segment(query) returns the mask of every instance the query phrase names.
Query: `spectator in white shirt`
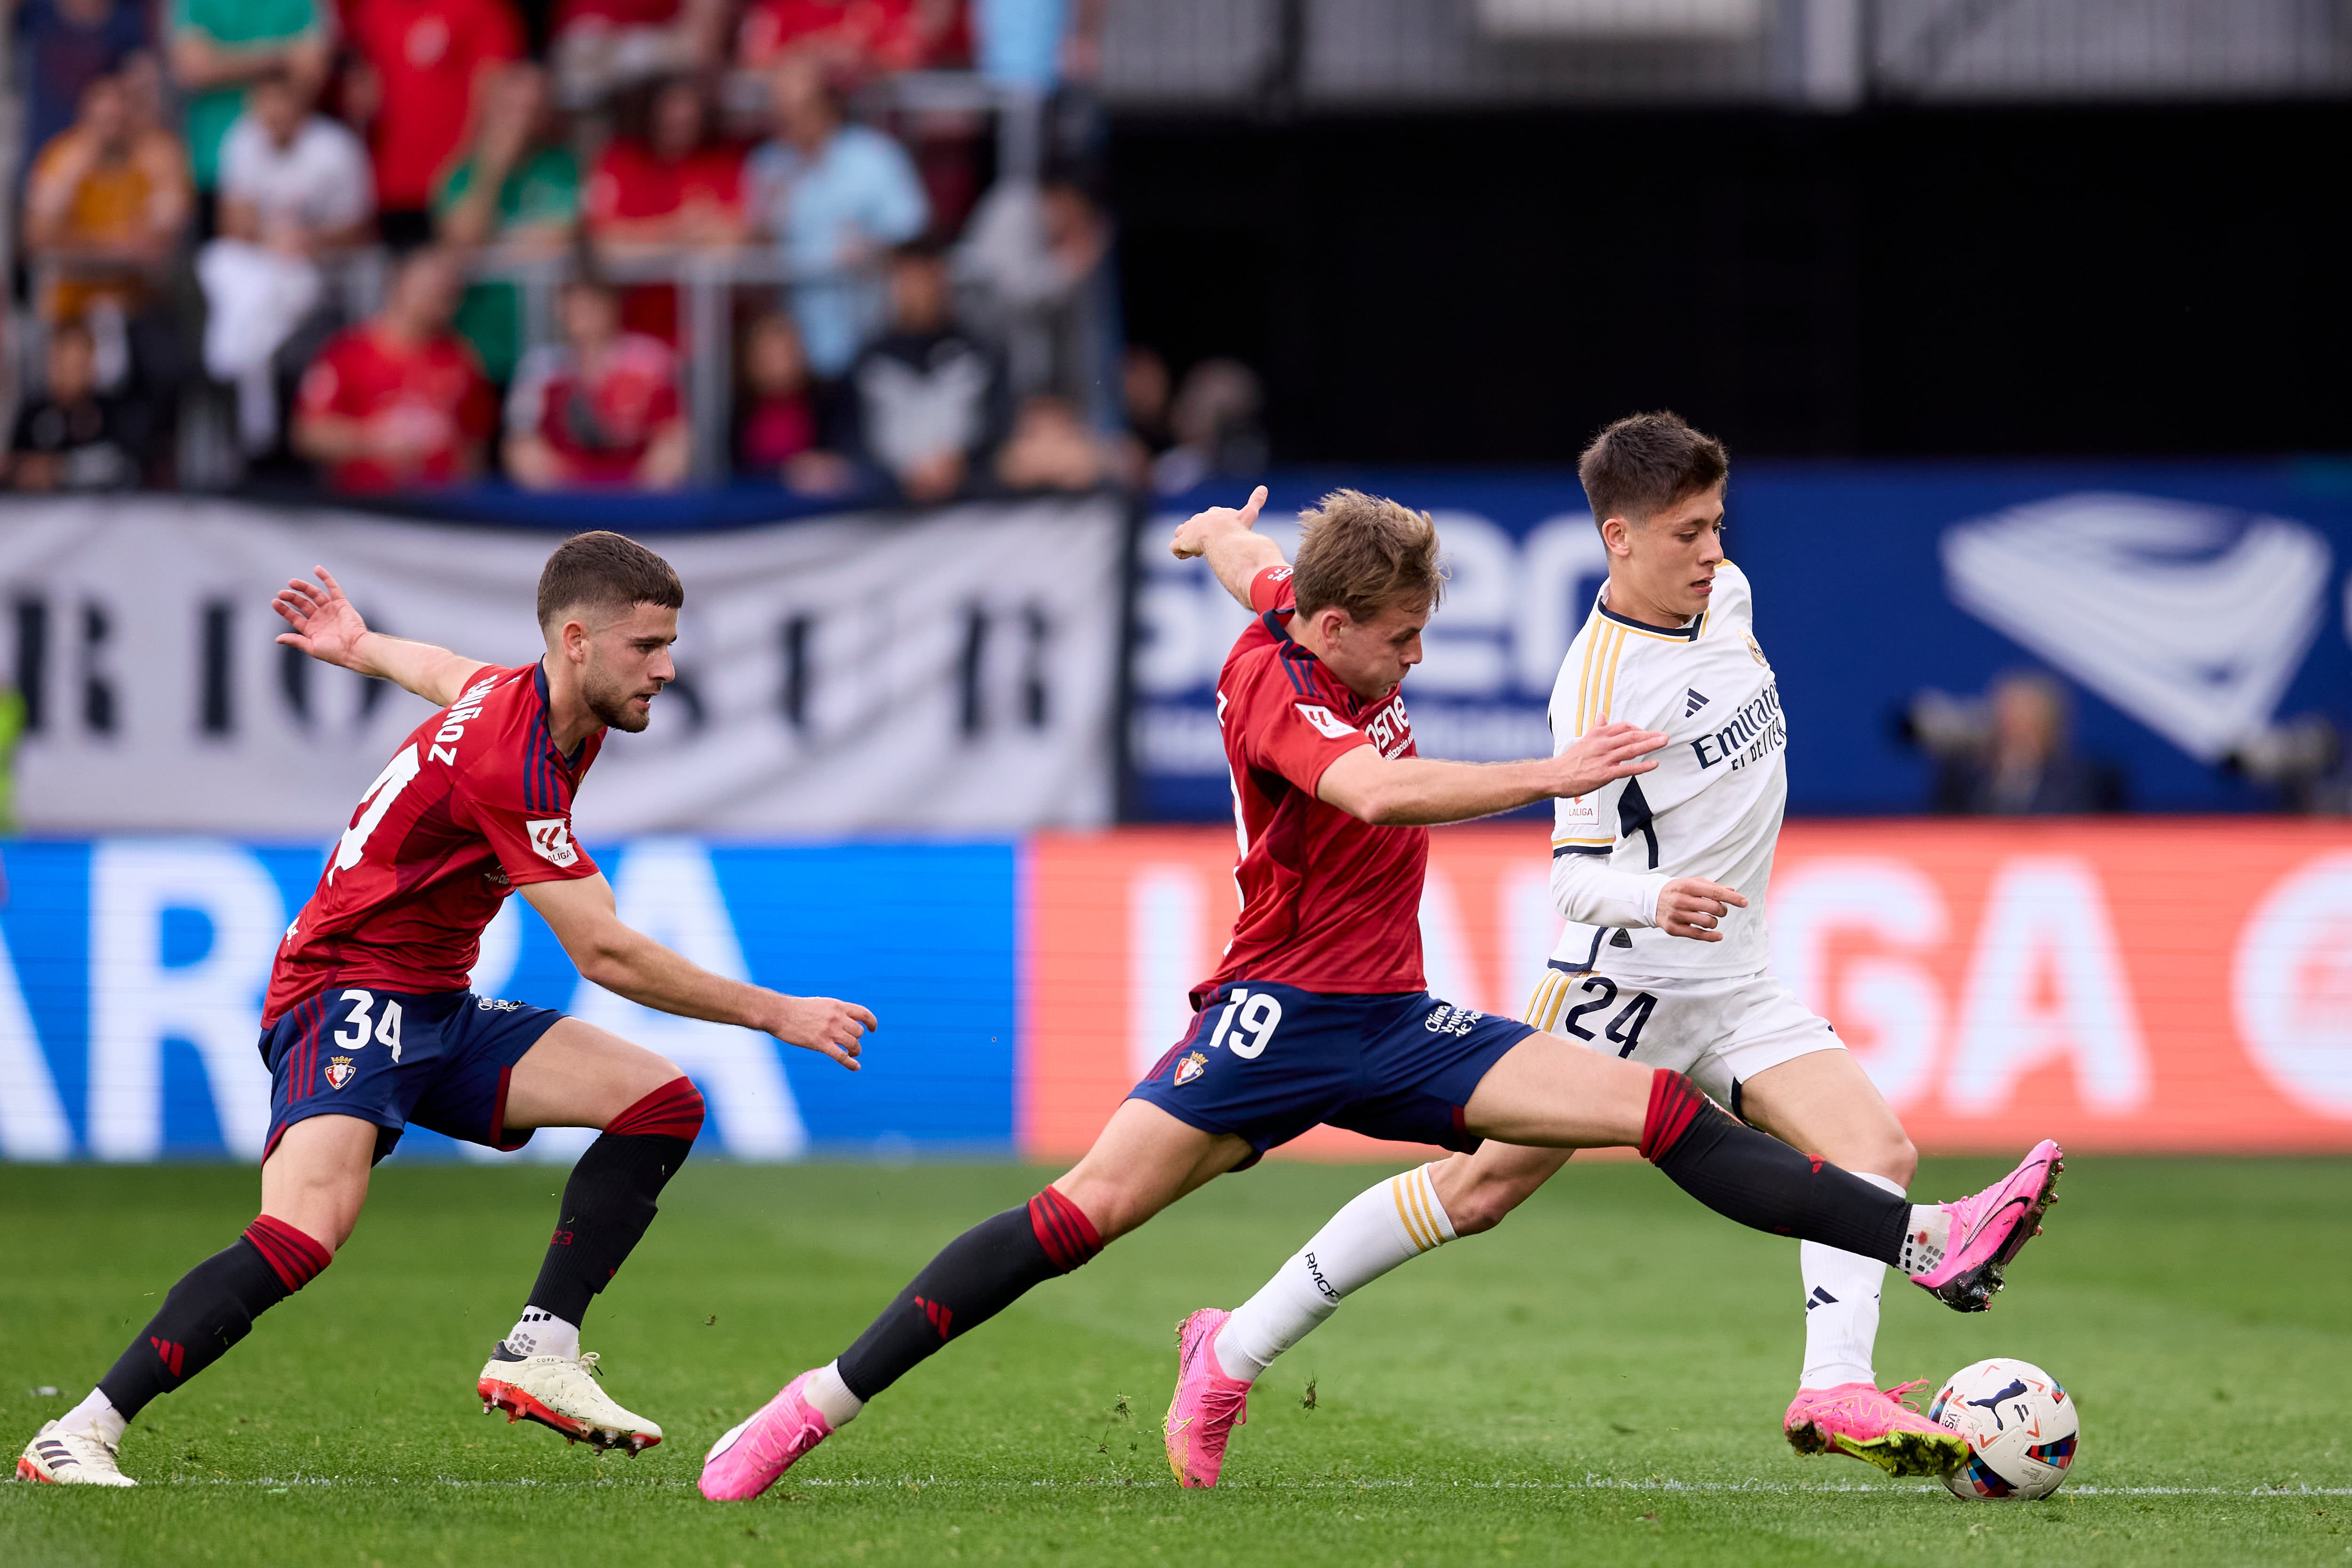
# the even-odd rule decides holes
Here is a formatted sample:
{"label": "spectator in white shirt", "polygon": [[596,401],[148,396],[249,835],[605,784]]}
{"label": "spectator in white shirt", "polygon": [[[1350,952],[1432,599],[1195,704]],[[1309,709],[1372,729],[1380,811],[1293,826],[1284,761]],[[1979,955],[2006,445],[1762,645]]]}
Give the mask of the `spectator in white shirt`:
{"label": "spectator in white shirt", "polygon": [[271,364],[278,350],[322,303],[327,281],[320,264],[367,245],[373,236],[374,199],[370,161],[364,145],[348,127],[312,111],[308,87],[281,68],[253,82],[244,111],[226,134],[220,153],[220,237],[205,247],[196,262],[208,307],[204,355],[210,374],[237,388],[239,434],[247,451],[264,451],[276,442],[278,403]]}

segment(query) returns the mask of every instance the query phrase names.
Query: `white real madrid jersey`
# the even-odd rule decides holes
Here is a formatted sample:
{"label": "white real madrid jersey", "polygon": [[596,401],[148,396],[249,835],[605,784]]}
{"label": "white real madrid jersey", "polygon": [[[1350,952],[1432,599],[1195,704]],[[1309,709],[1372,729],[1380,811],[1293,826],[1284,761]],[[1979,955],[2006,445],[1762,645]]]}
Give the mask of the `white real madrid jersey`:
{"label": "white real madrid jersey", "polygon": [[1614,719],[1670,736],[1654,769],[1556,804],[1553,855],[1605,857],[1612,870],[1675,879],[1695,877],[1735,888],[1750,900],[1720,921],[1723,941],[1706,943],[1650,928],[1615,930],[1571,923],[1554,956],[1565,963],[1664,976],[1718,976],[1759,973],[1769,962],[1765,896],[1784,809],[1786,724],[1773,672],[1752,632],[1752,594],[1745,574],[1727,561],[1717,569],[1707,611],[1672,631],[1642,625],[1610,612],[1603,592],[1565,658],[1549,711],[1555,747],[1563,750],[1590,729]]}

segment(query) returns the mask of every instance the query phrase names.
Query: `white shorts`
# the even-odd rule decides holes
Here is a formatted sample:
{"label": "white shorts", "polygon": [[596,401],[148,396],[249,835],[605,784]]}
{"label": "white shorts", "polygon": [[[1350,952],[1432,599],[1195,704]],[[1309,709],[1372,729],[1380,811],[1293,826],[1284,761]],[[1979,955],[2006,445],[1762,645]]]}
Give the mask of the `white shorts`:
{"label": "white shorts", "polygon": [[1645,976],[1618,970],[1572,969],[1553,960],[1534,989],[1521,1021],[1611,1055],[1688,1074],[1709,1097],[1738,1116],[1740,1084],[1774,1066],[1816,1051],[1844,1048],[1829,1024],[1805,1007],[1769,973],[1711,978]]}

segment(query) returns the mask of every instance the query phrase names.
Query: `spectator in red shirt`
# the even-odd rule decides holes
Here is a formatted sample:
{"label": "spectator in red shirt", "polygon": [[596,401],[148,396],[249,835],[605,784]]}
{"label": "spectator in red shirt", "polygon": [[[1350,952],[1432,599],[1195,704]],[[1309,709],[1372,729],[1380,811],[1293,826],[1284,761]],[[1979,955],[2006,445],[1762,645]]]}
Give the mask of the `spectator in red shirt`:
{"label": "spectator in red shirt", "polygon": [[394,242],[422,243],[432,232],[428,210],[436,181],[454,163],[465,142],[485,71],[523,55],[522,24],[510,0],[352,0],[348,10],[352,39],[361,59],[346,84],[346,105],[368,132],[386,237]]}
{"label": "spectator in red shirt", "polygon": [[672,247],[724,246],[741,243],[750,234],[744,209],[742,174],[746,149],[713,135],[703,86],[692,78],[675,78],[658,84],[623,111],[623,131],[606,147],[590,175],[584,206],[591,235],[600,243]]}
{"label": "spectator in red shirt", "polygon": [[[621,132],[608,144],[589,176],[583,205],[588,233],[599,246],[665,250],[740,245],[751,233],[744,201],[744,148],[713,135],[704,87],[693,78],[675,78],[638,93],[622,109]],[[676,290],[666,284],[632,289],[624,300],[626,326],[672,343],[677,342]]]}
{"label": "spectator in red shirt", "polygon": [[304,374],[291,437],[297,453],[322,466],[327,482],[339,490],[380,492],[419,484],[446,484],[478,476],[497,416],[495,396],[472,350],[449,329],[463,282],[455,253],[443,248],[425,248],[413,253],[401,264],[379,316],[332,339]]}
{"label": "spectator in red shirt", "polygon": [[686,479],[691,444],[677,390],[676,359],[667,347],[651,337],[621,331],[619,299],[610,286],[582,277],[566,283],[558,300],[562,342],[535,348],[523,361],[508,398],[505,458],[509,477],[527,489],[621,484],[645,489],[673,489]]}
{"label": "spectator in red shirt", "polygon": [[971,54],[971,34],[965,0],[750,0],[737,35],[737,64],[748,69],[765,69],[788,54],[814,54],[837,79],[852,81],[908,70],[967,63]]}

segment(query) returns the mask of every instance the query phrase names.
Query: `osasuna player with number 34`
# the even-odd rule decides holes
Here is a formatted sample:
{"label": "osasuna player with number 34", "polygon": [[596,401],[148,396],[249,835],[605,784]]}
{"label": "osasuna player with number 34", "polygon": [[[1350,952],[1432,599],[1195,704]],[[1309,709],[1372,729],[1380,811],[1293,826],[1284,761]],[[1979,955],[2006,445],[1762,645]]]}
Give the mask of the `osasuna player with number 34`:
{"label": "osasuna player with number 34", "polygon": [[[1401,689],[1442,584],[1436,531],[1427,515],[1357,491],[1337,491],[1307,515],[1295,573],[1252,527],[1264,489],[1241,509],[1213,509],[1185,522],[1171,543],[1178,556],[1205,556],[1221,583],[1256,616],[1229,654],[1218,685],[1219,719],[1236,801],[1242,907],[1219,970],[1192,988],[1193,1024],[1114,1113],[1085,1158],[1025,1205],[982,1222],[940,1251],[839,1359],[795,1376],[768,1405],[721,1436],[706,1457],[700,1489],[718,1501],[753,1498],[914,1366],[1042,1282],[1070,1271],[1184,1194],[1322,1122],[1467,1151],[1486,1136],[1552,1148],[1635,1144],[1687,1192],[1742,1223],[1862,1250],[1939,1286],[1979,1273],[2026,1215],[1972,1227],[1966,1205],[1916,1206],[1732,1121],[1676,1072],[1597,1055],[1530,1026],[1451,1004],[1425,991],[1418,922],[1431,824],[1468,819],[1556,797],[1581,797],[1648,771],[1665,735],[1619,722],[1597,723],[1552,757],[1485,767],[1419,758]],[[1169,1418],[1170,1458],[1188,1486],[1212,1481],[1245,1384],[1187,1379]],[[1185,1366],[1215,1367],[1202,1313],[1181,1336]],[[1441,1223],[1414,1194],[1412,1224]]]}
{"label": "osasuna player with number 34", "polygon": [[[1776,679],[1753,630],[1749,584],[1720,549],[1727,463],[1722,447],[1668,413],[1618,420],[1582,454],[1579,470],[1609,555],[1609,581],[1567,654],[1550,705],[1549,722],[1559,748],[1628,719],[1668,736],[1656,768],[1556,802],[1551,882],[1555,906],[1570,923],[1529,999],[1524,1021],[1616,1058],[1685,1074],[1735,1115],[1899,1197],[1914,1173],[1916,1155],[1895,1114],[1828,1026],[1771,976],[1763,904],[1784,807],[1786,730]],[[1496,1142],[1381,1184],[1346,1206],[1237,1311],[1194,1314],[1215,1356],[1185,1358],[1177,1403],[1199,1405],[1217,1452],[1252,1381],[1358,1287],[1444,1241],[1490,1228],[1563,1166],[1571,1151]],[[1960,1439],[1878,1387],[1871,1363],[1886,1258],[1807,1237],[1800,1247],[1808,1336],[1805,1367],[1783,1428],[1800,1453],[1843,1452],[1901,1476],[1947,1473],[1967,1458]],[[2006,1182],[1956,1208],[1960,1235],[1999,1232],[1979,1269],[1914,1276],[1958,1310],[1981,1310],[2051,1194],[2060,1151],[2044,1142]]]}
{"label": "osasuna player with number 34", "polygon": [[703,1124],[703,1100],[678,1068],[661,1057],[562,1013],[471,994],[481,931],[518,889],[545,920],[585,978],[654,1009],[763,1031],[856,1068],[871,1012],[834,999],[794,997],[711,974],[620,922],[609,884],[571,835],[572,797],[610,728],[639,732],[667,682],[683,589],[666,562],[619,534],[591,531],[566,541],[546,563],[537,592],[545,657],[507,668],[370,632],[330,574],[289,584],[274,606],[292,628],[278,639],[329,663],[393,680],[443,710],[415,730],[366,791],[310,899],[282,940],[264,1005],[260,1050],[274,1079],[259,1215],[235,1244],[192,1268],[87,1399],[34,1437],[17,1462],[20,1476],[47,1482],[130,1487],[116,1459],[126,1426],[152,1397],[178,1388],[245,1336],[256,1317],[314,1279],[354,1229],[373,1167],[412,1123],[491,1148],[516,1149],[541,1126],[600,1129],[566,1183],[557,1225],[523,1310],[477,1380],[482,1403],[595,1445],[638,1451],[661,1440],[661,1428],[605,1395],[578,1335],[586,1307],[626,1259]]}

